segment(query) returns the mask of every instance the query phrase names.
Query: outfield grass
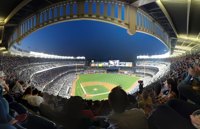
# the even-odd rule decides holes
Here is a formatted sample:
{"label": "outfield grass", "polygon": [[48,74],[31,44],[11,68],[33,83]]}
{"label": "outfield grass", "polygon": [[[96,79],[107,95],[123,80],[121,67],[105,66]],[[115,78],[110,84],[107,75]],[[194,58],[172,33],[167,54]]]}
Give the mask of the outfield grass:
{"label": "outfield grass", "polygon": [[[83,74],[79,75],[79,79],[77,80],[76,85],[75,95],[84,97],[84,93],[82,88],[81,88],[80,84],[84,82],[104,82],[116,85],[120,85],[124,90],[128,90],[133,84],[139,80],[139,78],[135,76],[132,76],[120,74],[110,74],[104,73],[106,74]],[[85,92],[89,94],[97,94],[97,92],[98,91],[94,91],[94,88],[93,86],[88,86],[83,88],[88,91]],[[94,97],[88,99],[99,100],[106,99],[108,95],[109,94],[103,94],[105,95],[92,96]],[[104,89],[106,89],[105,87],[101,86],[99,86],[100,91],[98,93],[102,93]],[[93,87],[93,88],[89,88],[89,90],[88,87]]]}

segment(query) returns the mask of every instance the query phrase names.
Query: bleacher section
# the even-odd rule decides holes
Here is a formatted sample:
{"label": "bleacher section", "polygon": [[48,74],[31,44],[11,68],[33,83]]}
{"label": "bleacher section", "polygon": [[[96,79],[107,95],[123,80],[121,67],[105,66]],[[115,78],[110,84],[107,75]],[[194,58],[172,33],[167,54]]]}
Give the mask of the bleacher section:
{"label": "bleacher section", "polygon": [[[85,65],[85,60],[81,59],[50,59],[30,57],[30,58],[26,57],[12,56],[0,56],[1,62],[1,70],[5,72],[6,74],[10,76],[14,76],[20,80],[24,81],[27,85],[29,85],[33,86],[39,90],[41,91],[45,90],[44,91],[50,94],[56,95],[60,94],[61,95],[65,95],[62,97],[66,97],[69,96],[70,92],[70,87],[73,85],[68,84],[67,78],[72,78],[67,76],[71,75],[71,74],[81,70]],[[55,88],[55,85],[61,76],[62,78],[67,77],[61,81],[59,81],[59,86],[58,84]],[[68,94],[67,95],[65,91],[61,91],[66,89]],[[57,89],[57,91],[55,90],[53,89]]]}
{"label": "bleacher section", "polygon": [[135,71],[135,73],[142,77],[144,82],[144,86],[147,86],[154,82],[158,80],[169,73],[170,69],[170,63],[166,61],[166,62],[161,61],[157,61],[153,60],[152,61],[148,60],[142,61],[138,60],[136,64]]}

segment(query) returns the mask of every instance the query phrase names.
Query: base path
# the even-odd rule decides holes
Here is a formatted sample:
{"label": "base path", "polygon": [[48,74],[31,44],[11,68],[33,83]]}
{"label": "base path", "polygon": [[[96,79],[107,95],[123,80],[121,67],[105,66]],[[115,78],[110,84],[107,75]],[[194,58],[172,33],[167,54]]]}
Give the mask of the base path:
{"label": "base path", "polygon": [[75,80],[73,82],[71,89],[71,96],[75,96],[76,87],[76,83],[79,78],[79,75],[77,75]]}
{"label": "base path", "polygon": [[99,85],[106,87],[110,92],[114,87],[118,86],[117,85],[104,82],[84,82],[80,84],[84,87],[88,86],[86,87],[90,86]]}
{"label": "base path", "polygon": [[129,92],[133,90],[138,86],[138,82],[136,82],[127,90],[125,91],[128,92]]}

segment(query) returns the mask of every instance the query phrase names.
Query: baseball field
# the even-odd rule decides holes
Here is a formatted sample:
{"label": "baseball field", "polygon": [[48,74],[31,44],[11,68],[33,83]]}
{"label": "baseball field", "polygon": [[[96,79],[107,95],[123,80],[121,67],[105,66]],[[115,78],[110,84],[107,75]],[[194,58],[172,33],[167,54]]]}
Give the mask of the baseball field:
{"label": "baseball field", "polygon": [[137,84],[137,82],[139,79],[140,78],[133,75],[115,74],[106,73],[102,73],[100,74],[83,74],[77,75],[77,79],[74,82],[72,87],[72,91],[71,95],[74,96],[74,95],[83,97],[85,99],[100,100],[107,99],[108,97],[109,92],[115,87],[120,85],[124,90],[128,92],[134,89]]}

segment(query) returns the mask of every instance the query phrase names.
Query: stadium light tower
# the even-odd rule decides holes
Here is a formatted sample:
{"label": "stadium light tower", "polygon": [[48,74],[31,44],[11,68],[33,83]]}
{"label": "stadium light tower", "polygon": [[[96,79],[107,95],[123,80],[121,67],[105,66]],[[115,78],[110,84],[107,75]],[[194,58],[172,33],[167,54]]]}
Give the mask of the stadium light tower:
{"label": "stadium light tower", "polygon": [[145,60],[144,62],[144,78],[145,76]]}
{"label": "stadium light tower", "polygon": [[76,65],[76,71],[75,75],[77,75],[77,62]]}

